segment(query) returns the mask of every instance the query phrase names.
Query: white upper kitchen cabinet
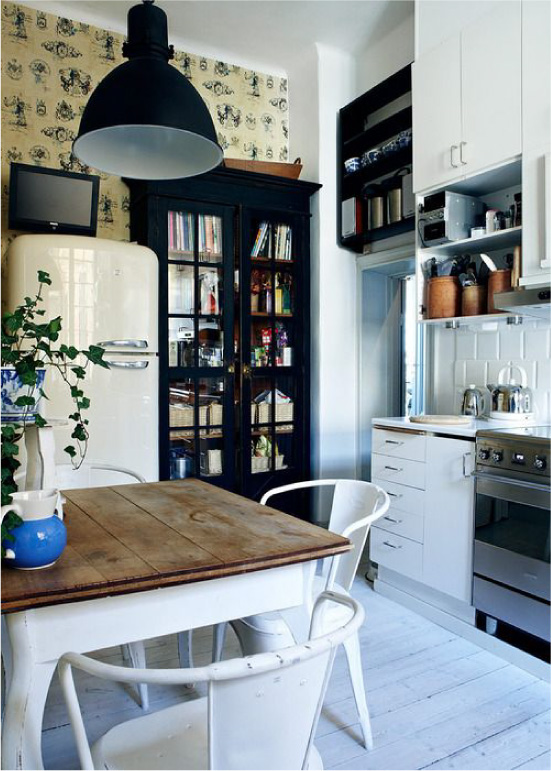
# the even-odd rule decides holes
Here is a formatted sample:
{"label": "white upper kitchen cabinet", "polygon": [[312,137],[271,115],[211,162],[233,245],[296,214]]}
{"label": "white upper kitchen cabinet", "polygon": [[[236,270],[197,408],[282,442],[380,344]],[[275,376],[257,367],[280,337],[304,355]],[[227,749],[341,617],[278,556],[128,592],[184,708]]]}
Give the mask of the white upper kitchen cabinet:
{"label": "white upper kitchen cabinet", "polygon": [[466,27],[461,34],[462,106],[462,142],[460,150],[460,159],[467,175],[501,163],[521,153],[521,10],[519,1],[500,2],[497,7]]}
{"label": "white upper kitchen cabinet", "polygon": [[413,148],[414,190],[418,192],[441,186],[455,179],[461,179],[509,160],[521,154],[521,13],[519,0],[508,0],[494,4],[490,11],[470,23],[435,48],[421,55],[413,65]]}
{"label": "white upper kitchen cabinet", "polygon": [[522,184],[523,206],[523,261],[521,285],[549,283],[551,276],[551,50],[551,4],[540,0],[523,0],[522,7]]}
{"label": "white upper kitchen cabinet", "polygon": [[461,69],[460,40],[459,36],[455,36],[439,45],[417,60],[412,66],[413,124],[413,175],[415,191],[423,190],[434,185],[436,180],[440,183],[447,182],[462,175],[463,171],[459,164],[459,143],[461,139]]}

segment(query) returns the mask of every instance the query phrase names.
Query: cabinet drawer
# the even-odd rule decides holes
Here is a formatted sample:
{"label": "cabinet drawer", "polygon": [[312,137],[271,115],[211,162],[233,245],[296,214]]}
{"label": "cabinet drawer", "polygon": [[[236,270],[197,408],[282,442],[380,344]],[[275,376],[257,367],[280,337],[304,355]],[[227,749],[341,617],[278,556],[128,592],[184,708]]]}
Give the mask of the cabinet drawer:
{"label": "cabinet drawer", "polygon": [[411,578],[421,581],[422,575],[422,545],[403,537],[390,533],[375,527],[370,532],[370,559],[379,564]]}
{"label": "cabinet drawer", "polygon": [[372,447],[372,452],[392,456],[423,462],[425,461],[426,447],[426,435],[405,431],[393,431],[373,428]]}
{"label": "cabinet drawer", "polygon": [[423,534],[424,522],[423,517],[407,512],[400,511],[391,507],[387,513],[372,526],[392,534],[395,534],[409,539],[423,544]]}
{"label": "cabinet drawer", "polygon": [[424,463],[401,458],[395,456],[381,455],[373,453],[372,458],[372,477],[378,478],[386,483],[388,481],[424,490],[425,488],[425,472],[426,466]]}
{"label": "cabinet drawer", "polygon": [[372,482],[386,491],[390,498],[391,509],[411,513],[421,517],[424,515],[425,499],[425,494],[423,490],[395,483],[385,479],[372,476]]}

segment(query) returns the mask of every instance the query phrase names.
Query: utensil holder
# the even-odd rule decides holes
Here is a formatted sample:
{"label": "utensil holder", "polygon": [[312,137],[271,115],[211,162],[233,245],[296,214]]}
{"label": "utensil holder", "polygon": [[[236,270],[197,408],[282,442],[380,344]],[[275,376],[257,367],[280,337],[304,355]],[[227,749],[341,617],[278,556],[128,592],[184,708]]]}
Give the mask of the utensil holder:
{"label": "utensil holder", "polygon": [[487,313],[498,313],[503,312],[499,309],[496,309],[494,303],[494,294],[505,291],[511,288],[511,269],[501,269],[490,273],[488,278]]}
{"label": "utensil holder", "polygon": [[439,277],[434,277],[428,280],[428,318],[430,319],[455,317],[460,315],[461,297],[461,288],[459,280],[456,276],[441,276]]}
{"label": "utensil holder", "polygon": [[487,306],[487,288],[483,285],[472,285],[463,288],[461,299],[461,316],[476,316],[485,314]]}

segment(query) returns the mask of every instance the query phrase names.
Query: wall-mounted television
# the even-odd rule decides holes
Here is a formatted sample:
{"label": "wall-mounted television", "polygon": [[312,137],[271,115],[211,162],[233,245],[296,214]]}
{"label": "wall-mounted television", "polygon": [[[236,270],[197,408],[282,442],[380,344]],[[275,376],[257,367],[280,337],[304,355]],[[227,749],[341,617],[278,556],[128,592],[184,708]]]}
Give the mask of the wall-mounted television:
{"label": "wall-mounted television", "polygon": [[64,171],[19,163],[10,163],[9,221],[8,226],[12,229],[39,232],[95,236],[97,227],[99,176]]}

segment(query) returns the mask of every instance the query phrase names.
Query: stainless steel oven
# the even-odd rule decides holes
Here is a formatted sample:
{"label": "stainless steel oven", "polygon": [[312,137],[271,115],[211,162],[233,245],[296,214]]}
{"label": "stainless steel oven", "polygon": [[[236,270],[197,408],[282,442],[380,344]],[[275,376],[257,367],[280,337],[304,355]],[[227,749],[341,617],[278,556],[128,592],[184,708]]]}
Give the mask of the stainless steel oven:
{"label": "stainless steel oven", "polygon": [[547,642],[551,641],[550,626],[550,527],[549,426],[526,429],[508,429],[504,431],[485,431],[477,433],[477,444],[474,567],[474,605],[478,611]]}

